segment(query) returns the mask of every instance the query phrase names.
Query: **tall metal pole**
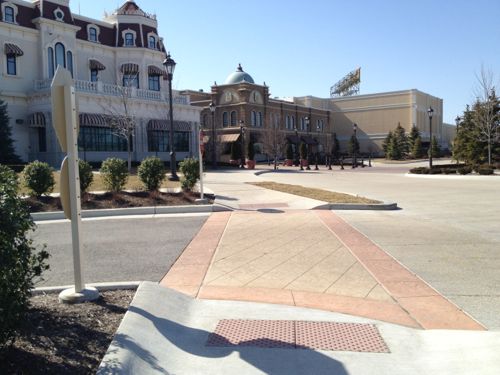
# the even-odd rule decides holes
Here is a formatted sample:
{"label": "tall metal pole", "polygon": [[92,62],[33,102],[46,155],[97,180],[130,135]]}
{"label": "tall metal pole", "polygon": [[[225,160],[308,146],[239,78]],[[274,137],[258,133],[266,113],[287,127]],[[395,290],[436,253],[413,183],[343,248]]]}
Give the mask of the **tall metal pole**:
{"label": "tall metal pole", "polygon": [[176,172],[176,159],[174,141],[174,132],[173,113],[173,109],[172,86],[172,74],[168,74],[167,77],[168,81],[169,93],[169,109],[170,131],[169,137],[170,149],[170,161],[171,175],[169,179],[173,181],[180,180]]}
{"label": "tall metal pole", "polygon": [[240,143],[241,141],[240,148],[241,148],[240,153],[241,158],[240,161],[240,168],[244,169],[245,165],[245,155],[244,146],[245,144],[244,139],[244,135],[245,131],[244,128],[244,124],[243,120],[240,120]]}
{"label": "tall metal pole", "polygon": [[429,107],[428,111],[429,121],[429,131],[430,135],[429,142],[430,140],[429,153],[429,168],[432,169],[433,157],[432,153],[433,154],[432,135],[432,121],[433,113],[434,111],[432,107]]}
{"label": "tall metal pole", "polygon": [[210,105],[209,105],[212,117],[212,166],[215,170],[217,168],[216,151],[216,146],[215,119],[215,112],[216,108],[214,104],[210,102]]}

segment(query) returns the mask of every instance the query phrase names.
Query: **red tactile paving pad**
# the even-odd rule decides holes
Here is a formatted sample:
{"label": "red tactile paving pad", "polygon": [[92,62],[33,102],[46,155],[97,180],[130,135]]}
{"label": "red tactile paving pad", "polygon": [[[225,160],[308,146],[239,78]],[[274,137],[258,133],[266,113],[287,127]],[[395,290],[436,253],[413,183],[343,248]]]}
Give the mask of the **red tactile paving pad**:
{"label": "red tactile paving pad", "polygon": [[205,345],[210,346],[226,347],[241,346],[267,348],[308,349],[319,350],[388,353],[389,349],[375,326],[370,324],[323,322],[254,320],[221,320],[216,327],[215,332],[211,333]]}
{"label": "red tactile paving pad", "polygon": [[388,353],[389,349],[375,326],[371,324],[343,323],[327,322],[314,322],[298,321],[296,324],[296,345],[298,347],[322,350],[337,351],[367,352],[378,353]]}
{"label": "red tactile paving pad", "polygon": [[223,347],[234,346],[245,346],[267,348],[295,348],[295,342],[294,321],[252,320],[221,320],[218,324],[214,333],[210,334],[206,345]]}

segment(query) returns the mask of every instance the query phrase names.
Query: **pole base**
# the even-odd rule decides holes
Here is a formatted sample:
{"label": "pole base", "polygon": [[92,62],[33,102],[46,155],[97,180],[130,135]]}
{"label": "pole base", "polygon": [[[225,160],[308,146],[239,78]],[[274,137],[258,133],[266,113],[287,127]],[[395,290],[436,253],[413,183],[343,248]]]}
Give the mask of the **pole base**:
{"label": "pole base", "polygon": [[75,292],[75,287],[64,290],[59,294],[58,298],[60,303],[73,304],[82,303],[84,302],[97,300],[100,296],[99,292],[96,288],[87,286],[86,288],[79,292]]}
{"label": "pole base", "polygon": [[208,204],[208,200],[207,199],[203,199],[199,198],[200,199],[196,199],[195,202],[195,203],[202,204]]}
{"label": "pole base", "polygon": [[179,179],[178,175],[172,175],[168,177],[168,180],[171,181],[179,181]]}

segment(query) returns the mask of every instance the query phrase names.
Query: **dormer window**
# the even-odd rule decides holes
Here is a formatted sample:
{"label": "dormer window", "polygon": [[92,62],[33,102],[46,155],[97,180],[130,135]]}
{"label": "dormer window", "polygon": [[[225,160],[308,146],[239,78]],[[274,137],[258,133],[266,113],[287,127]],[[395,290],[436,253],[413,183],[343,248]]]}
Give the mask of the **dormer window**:
{"label": "dormer window", "polygon": [[126,33],[125,36],[125,46],[134,46],[134,35],[131,33]]}
{"label": "dormer window", "polygon": [[156,49],[156,38],[153,36],[149,36],[148,43],[150,49]]}
{"label": "dormer window", "polygon": [[11,23],[15,23],[15,17],[14,8],[10,7],[11,6],[6,6],[4,9],[4,21],[7,22]]}
{"label": "dormer window", "polygon": [[94,27],[90,27],[89,30],[89,41],[93,42],[97,42],[98,41],[97,34],[97,29]]}

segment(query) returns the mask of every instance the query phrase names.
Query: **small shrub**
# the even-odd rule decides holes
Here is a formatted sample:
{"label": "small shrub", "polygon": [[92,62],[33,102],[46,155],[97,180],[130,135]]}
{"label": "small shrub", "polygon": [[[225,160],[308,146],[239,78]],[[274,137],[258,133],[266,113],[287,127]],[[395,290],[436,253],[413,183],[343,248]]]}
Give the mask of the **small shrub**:
{"label": "small shrub", "polygon": [[148,191],[154,191],[158,190],[162,182],[165,178],[165,169],[162,161],[157,157],[150,157],[143,160],[140,165],[138,169],[138,176],[141,181],[145,186]]}
{"label": "small shrub", "polygon": [[182,189],[187,191],[191,191],[200,177],[199,170],[199,163],[197,159],[188,158],[179,163],[179,169],[183,175],[183,177],[181,181],[181,185]]}
{"label": "small shrub", "polygon": [[482,166],[477,169],[477,173],[481,175],[492,175],[494,173],[494,169],[492,167],[488,166]]}
{"label": "small shrub", "polygon": [[81,194],[83,194],[87,191],[91,184],[92,184],[93,180],[92,166],[87,162],[83,160],[79,160],[78,162],[79,168],[80,188]]}
{"label": "small shrub", "polygon": [[443,173],[443,169],[442,168],[438,168],[434,167],[429,171],[429,174],[433,175],[437,174],[441,174]]}
{"label": "small shrub", "polygon": [[128,177],[128,170],[126,161],[118,158],[109,158],[104,160],[100,169],[100,171],[105,187],[110,191],[115,193],[121,191],[124,187],[127,181]]}
{"label": "small shrub", "polygon": [[37,251],[27,233],[34,229],[35,225],[23,200],[17,195],[18,187],[18,181],[15,173],[6,166],[0,165],[0,305],[0,349],[8,345],[15,336],[16,331],[22,322],[29,303],[30,292],[34,284],[34,278],[40,276],[42,272],[48,268],[45,262],[49,255],[44,249]]}
{"label": "small shrub", "polygon": [[455,168],[441,168],[441,172],[444,174],[455,174],[457,173],[457,169]]}
{"label": "small shrub", "polygon": [[429,168],[427,167],[417,167],[410,169],[410,171],[409,172],[413,174],[429,174]]}
{"label": "small shrub", "polygon": [[53,169],[46,163],[38,161],[34,161],[26,166],[23,171],[24,182],[26,186],[29,190],[31,195],[39,197],[44,194],[48,194],[52,192],[55,184],[55,181],[53,175]]}
{"label": "small shrub", "polygon": [[465,167],[458,168],[457,172],[462,175],[466,175],[471,173],[472,171],[472,167],[468,166],[463,166]]}

